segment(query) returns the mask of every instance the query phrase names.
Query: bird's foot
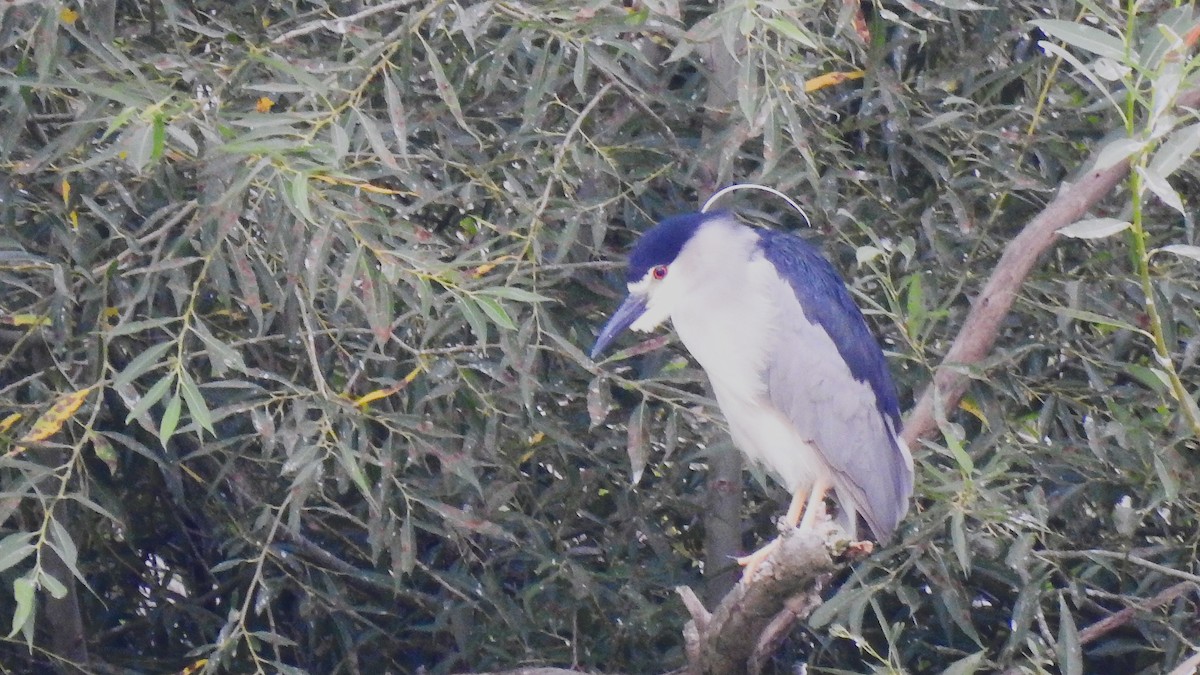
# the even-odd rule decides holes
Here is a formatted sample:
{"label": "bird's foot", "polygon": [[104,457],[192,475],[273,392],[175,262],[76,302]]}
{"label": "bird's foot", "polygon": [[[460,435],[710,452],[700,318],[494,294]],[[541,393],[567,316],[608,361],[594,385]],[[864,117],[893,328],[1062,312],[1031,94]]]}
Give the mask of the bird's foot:
{"label": "bird's foot", "polygon": [[780,540],[776,538],[749,554],[735,559],[737,563],[743,567],[743,573],[742,578],[744,582],[753,579],[758,570],[761,565],[779,545]]}
{"label": "bird's foot", "polygon": [[854,541],[849,543],[846,548],[844,554],[849,560],[854,561],[863,559],[871,555],[874,549],[874,544],[872,541],[865,540],[861,541]]}

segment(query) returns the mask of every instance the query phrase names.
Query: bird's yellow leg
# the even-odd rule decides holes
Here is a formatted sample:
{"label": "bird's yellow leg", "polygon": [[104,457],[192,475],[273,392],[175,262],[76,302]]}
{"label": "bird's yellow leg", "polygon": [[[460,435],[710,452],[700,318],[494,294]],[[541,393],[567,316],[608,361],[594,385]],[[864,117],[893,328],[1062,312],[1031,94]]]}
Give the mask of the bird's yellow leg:
{"label": "bird's yellow leg", "polygon": [[[826,516],[824,501],[826,495],[831,487],[826,480],[818,479],[814,484],[803,511],[803,517],[797,526],[800,530],[811,530],[818,524],[819,520],[823,520]],[[791,511],[789,508],[789,516]]]}
{"label": "bird's yellow leg", "polygon": [[795,491],[792,497],[789,508],[784,517],[783,525],[791,529],[797,527],[802,514],[805,510],[805,506],[809,493],[802,489]]}
{"label": "bird's yellow leg", "polygon": [[[812,507],[808,492],[802,489],[793,494],[788,510],[785,514],[781,528],[796,528],[801,519],[801,515]],[[779,544],[779,539],[774,539],[759,549],[745,556],[740,557],[735,560],[744,568],[743,573],[743,578],[750,579],[761,564]],[[807,502],[810,506],[806,508]]]}

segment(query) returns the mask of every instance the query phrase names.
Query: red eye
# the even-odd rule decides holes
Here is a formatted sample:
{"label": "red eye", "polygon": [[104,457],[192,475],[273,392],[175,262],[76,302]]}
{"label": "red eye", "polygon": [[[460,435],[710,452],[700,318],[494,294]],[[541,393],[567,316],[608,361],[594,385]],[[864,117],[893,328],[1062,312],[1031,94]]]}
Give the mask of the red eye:
{"label": "red eye", "polygon": [[656,280],[660,280],[664,279],[667,275],[668,268],[664,265],[660,265],[652,268],[651,273],[652,277]]}

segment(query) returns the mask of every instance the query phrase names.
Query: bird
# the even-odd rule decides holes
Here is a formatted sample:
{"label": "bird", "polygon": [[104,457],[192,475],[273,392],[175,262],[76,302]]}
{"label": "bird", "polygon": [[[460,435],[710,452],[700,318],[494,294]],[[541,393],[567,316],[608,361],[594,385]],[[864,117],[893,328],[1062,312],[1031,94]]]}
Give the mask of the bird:
{"label": "bird", "polygon": [[[793,496],[783,524],[811,530],[828,518],[823,505],[829,491],[838,507],[837,524],[857,542],[860,516],[877,542],[888,542],[907,512],[913,489],[913,459],[902,438],[898,397],[885,356],[839,274],[817,249],[800,237],[787,232],[749,226],[728,211],[698,212],[667,217],[640,236],[629,254],[626,275],[628,294],[600,331],[590,354],[594,362],[626,329],[649,333],[670,319],[681,342],[706,373],[736,448],[763,467]],[[740,560],[746,567],[744,577],[770,553],[771,544]]]}

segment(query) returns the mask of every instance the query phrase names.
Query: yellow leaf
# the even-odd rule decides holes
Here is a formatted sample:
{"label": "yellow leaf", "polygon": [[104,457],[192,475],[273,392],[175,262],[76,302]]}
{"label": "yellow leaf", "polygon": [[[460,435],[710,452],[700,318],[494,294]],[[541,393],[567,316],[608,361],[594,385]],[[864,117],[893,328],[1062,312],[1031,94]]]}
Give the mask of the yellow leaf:
{"label": "yellow leaf", "polygon": [[256,111],[260,113],[267,113],[272,109],[275,103],[271,98],[263,96],[258,99],[255,106]]}
{"label": "yellow leaf", "polygon": [[359,407],[365,407],[372,402],[389,396],[399,391],[416,379],[416,378],[423,370],[423,366],[417,366],[400,382],[391,387],[372,391],[354,400],[355,405]]}
{"label": "yellow leaf", "polygon": [[77,230],[79,222],[78,212],[75,210],[71,210],[69,213],[69,219],[71,223],[72,229]]}
{"label": "yellow leaf", "polygon": [[810,93],[831,86],[837,85],[849,80],[860,79],[864,77],[865,72],[861,70],[852,71],[830,72],[810,79],[805,82],[804,88],[806,92]]}
{"label": "yellow leaf", "polygon": [[531,436],[527,441],[530,446],[535,445],[542,442],[545,438],[546,434],[539,431]]}
{"label": "yellow leaf", "polygon": [[181,670],[179,675],[194,675],[202,670],[206,665],[208,661],[207,659],[200,659]]}
{"label": "yellow leaf", "polygon": [[62,22],[69,25],[73,25],[79,18],[79,13],[69,8],[63,8],[59,15]]}
{"label": "yellow leaf", "polygon": [[[60,184],[60,189],[62,198],[64,205],[68,204],[71,192],[71,186],[68,180],[64,178]],[[69,10],[64,10],[64,12],[71,11]]]}
{"label": "yellow leaf", "polygon": [[7,317],[5,322],[15,326],[46,326],[51,324],[50,319],[46,316],[31,314],[17,314]]}
{"label": "yellow leaf", "polygon": [[404,192],[381,187],[368,183],[359,183],[355,186],[364,191],[380,194],[396,195],[405,194]]}
{"label": "yellow leaf", "polygon": [[977,418],[983,424],[985,428],[990,428],[990,424],[983,411],[973,399],[969,397],[964,397],[959,404],[960,409],[961,409]]}
{"label": "yellow leaf", "polygon": [[47,439],[59,431],[65,422],[71,418],[84,402],[92,389],[89,387],[60,397],[33,425],[20,442],[24,444],[39,442]]}
{"label": "yellow leaf", "polygon": [[0,433],[5,432],[24,416],[20,413],[12,413],[6,417],[3,421],[0,421]]}

